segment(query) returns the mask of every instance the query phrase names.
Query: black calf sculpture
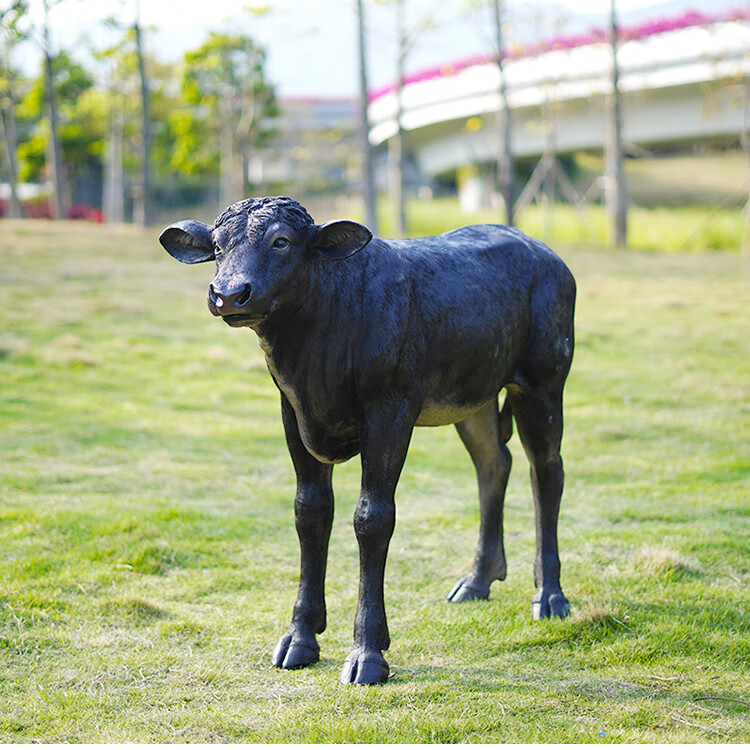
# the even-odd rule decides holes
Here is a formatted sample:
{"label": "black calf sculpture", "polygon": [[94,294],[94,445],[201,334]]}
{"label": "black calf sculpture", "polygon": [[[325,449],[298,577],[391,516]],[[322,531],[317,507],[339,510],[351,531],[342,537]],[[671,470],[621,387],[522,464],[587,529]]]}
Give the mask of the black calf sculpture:
{"label": "black calf sculpture", "polygon": [[[394,494],[414,427],[454,424],[475,465],[478,477],[481,518],[478,545],[471,570],[448,594],[452,602],[488,598],[491,583],[507,576],[503,539],[503,501],[512,458],[506,446],[514,418],[531,467],[537,538],[533,618],[565,617],[570,609],[561,587],[556,525],[564,480],[560,449],[563,426],[562,393],[573,355],[575,281],[563,262],[543,244],[512,228],[496,225],[469,226],[437,237],[399,240],[376,239],[367,228],[351,221],[331,221],[317,226],[303,207],[287,197],[245,199],[223,211],[213,227],[189,219],[165,228],[159,240],[172,257],[189,264],[216,260],[216,275],[209,287],[208,309],[231,326],[252,328],[259,336],[269,371],[280,391],[283,423],[297,478],[295,517],[301,549],[301,575],[290,627],[273,652],[273,664],[283,668],[305,667],[319,659],[317,637],[326,627],[324,581],[333,510],[332,465],[361,454],[361,492],[353,521],[360,552],[360,581],[352,650],[341,671],[342,683],[372,684],[386,681],[390,671],[382,652],[390,646],[383,591],[386,556],[395,522]],[[507,392],[501,412],[497,397],[503,388]]]}

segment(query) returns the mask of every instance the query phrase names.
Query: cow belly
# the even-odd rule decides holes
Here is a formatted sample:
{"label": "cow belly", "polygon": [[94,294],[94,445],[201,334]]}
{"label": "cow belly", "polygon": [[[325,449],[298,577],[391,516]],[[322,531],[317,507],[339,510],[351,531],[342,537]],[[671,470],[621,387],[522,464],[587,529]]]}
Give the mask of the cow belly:
{"label": "cow belly", "polygon": [[458,423],[472,415],[489,401],[484,401],[476,404],[463,404],[459,405],[447,403],[428,403],[424,405],[416,422],[416,426],[439,426]]}
{"label": "cow belly", "polygon": [[416,422],[416,426],[436,426],[459,423],[469,417],[490,402],[497,401],[498,395],[502,388],[514,380],[512,365],[507,359],[501,359],[501,350],[499,346],[489,350],[494,354],[489,358],[478,358],[471,352],[464,352],[456,358],[456,362],[444,365],[442,369],[434,368],[423,381],[423,402],[421,411]]}

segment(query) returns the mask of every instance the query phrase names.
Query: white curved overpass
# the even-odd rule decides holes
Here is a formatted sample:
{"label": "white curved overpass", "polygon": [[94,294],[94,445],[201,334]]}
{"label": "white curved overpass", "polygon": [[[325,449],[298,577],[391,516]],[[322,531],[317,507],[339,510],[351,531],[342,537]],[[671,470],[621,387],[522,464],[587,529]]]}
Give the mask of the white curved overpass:
{"label": "white curved overpass", "polygon": [[[703,139],[738,134],[750,123],[750,11],[744,18],[653,33],[621,42],[618,56],[623,104],[623,133],[625,141],[641,145]],[[611,48],[601,41],[505,61],[504,67],[512,122],[512,150],[518,158],[541,155],[552,136],[557,152],[603,148],[606,131],[606,100],[611,91]],[[453,171],[461,165],[494,161],[497,153],[495,114],[500,107],[498,67],[494,61],[486,60],[415,76],[404,86],[402,123],[409,147],[425,174],[433,176]],[[375,95],[369,106],[371,143],[382,144],[396,133],[396,99],[394,90]]]}

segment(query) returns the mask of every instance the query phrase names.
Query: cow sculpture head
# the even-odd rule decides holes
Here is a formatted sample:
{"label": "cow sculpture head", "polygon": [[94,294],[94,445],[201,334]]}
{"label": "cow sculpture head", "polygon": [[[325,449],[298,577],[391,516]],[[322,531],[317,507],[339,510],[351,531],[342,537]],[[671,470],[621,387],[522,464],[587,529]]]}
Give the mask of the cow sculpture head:
{"label": "cow sculpture head", "polygon": [[184,220],[171,225],[162,232],[159,239],[164,248],[177,260],[190,264],[216,260],[216,275],[209,286],[208,307],[212,314],[220,317],[231,326],[254,326],[266,319],[277,309],[283,298],[282,289],[290,286],[289,281],[316,258],[336,261],[350,257],[366,246],[372,238],[371,232],[363,226],[351,221],[332,221],[317,225],[299,203],[287,197],[249,198],[230,206],[217,218],[213,227],[195,220]]}

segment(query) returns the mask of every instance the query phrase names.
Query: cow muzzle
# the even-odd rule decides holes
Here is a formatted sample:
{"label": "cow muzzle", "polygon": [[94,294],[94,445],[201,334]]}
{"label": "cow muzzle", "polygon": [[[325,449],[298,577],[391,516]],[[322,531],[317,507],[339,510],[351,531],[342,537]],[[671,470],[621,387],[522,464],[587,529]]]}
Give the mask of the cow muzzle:
{"label": "cow muzzle", "polygon": [[249,283],[244,283],[235,287],[227,288],[212,282],[209,286],[209,307],[212,313],[217,316],[240,315],[245,315],[248,313],[247,306],[252,297],[252,289]]}

